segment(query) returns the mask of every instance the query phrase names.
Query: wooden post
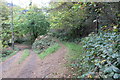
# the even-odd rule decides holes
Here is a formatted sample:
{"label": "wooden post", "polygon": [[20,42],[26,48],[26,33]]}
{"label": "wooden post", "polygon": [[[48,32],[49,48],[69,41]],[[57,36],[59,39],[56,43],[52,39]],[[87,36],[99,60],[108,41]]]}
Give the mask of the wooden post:
{"label": "wooden post", "polygon": [[99,21],[97,16],[96,19],[92,22],[95,23],[95,32],[98,33],[99,31]]}
{"label": "wooden post", "polygon": [[99,25],[98,16],[96,19],[96,24],[97,34],[99,31]]}

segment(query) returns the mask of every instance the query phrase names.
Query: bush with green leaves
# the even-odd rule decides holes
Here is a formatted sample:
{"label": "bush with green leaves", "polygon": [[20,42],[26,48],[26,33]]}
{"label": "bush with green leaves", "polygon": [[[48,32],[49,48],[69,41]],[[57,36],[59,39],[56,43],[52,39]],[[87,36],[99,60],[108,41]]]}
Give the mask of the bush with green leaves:
{"label": "bush with green leaves", "polygon": [[11,50],[5,49],[1,51],[3,53],[0,53],[0,58],[2,62],[3,60],[3,62],[9,58],[14,55],[19,51],[17,50],[13,50],[15,51]]}
{"label": "bush with green leaves", "polygon": [[54,45],[56,42],[52,37],[48,36],[39,36],[35,41],[32,46],[32,50],[33,49],[39,54],[52,45]]}
{"label": "bush with green leaves", "polygon": [[[85,64],[87,64],[87,68],[86,73],[87,71],[90,76],[90,74],[93,75],[97,75],[98,77],[107,78],[116,78],[114,79],[120,78],[120,37],[119,33],[112,32],[110,33],[111,32],[106,33],[102,32],[104,33],[95,34],[91,34],[87,37],[82,40],[82,42],[84,46],[83,46],[85,50],[85,52],[84,52],[86,55],[83,60],[84,60]],[[86,75],[81,76],[83,77]]]}

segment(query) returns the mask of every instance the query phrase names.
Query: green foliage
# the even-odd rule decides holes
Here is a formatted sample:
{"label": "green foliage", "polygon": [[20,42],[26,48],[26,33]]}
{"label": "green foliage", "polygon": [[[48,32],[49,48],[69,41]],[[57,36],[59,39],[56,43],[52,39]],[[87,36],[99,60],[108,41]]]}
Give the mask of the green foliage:
{"label": "green foliage", "polygon": [[27,49],[26,48],[23,52],[23,53],[19,61],[19,64],[23,62],[30,54],[30,51]]}
{"label": "green foliage", "polygon": [[56,42],[54,38],[48,35],[42,35],[44,36],[40,36],[37,38],[36,39],[32,46],[32,50],[33,48],[34,50],[40,57],[41,58],[43,59],[44,57],[56,51],[56,49],[57,51],[59,47],[60,48],[59,44],[57,43]]}
{"label": "green foliage", "polygon": [[39,54],[38,55],[41,59],[45,59],[44,58],[52,53],[53,53],[59,49],[60,48],[59,43],[58,45],[57,43],[47,48],[46,50]]}
{"label": "green foliage", "polygon": [[2,57],[5,57],[11,54],[12,53],[14,52],[11,50],[5,50],[3,51],[2,52]]}
{"label": "green foliage", "polygon": [[19,20],[20,14],[20,9],[22,9],[18,6],[15,6],[11,7],[13,6],[8,6],[7,3],[8,2],[6,2],[2,0],[3,1],[0,1],[1,6],[0,7],[1,12],[0,15],[0,22],[1,20],[0,27],[1,25],[0,30],[0,38],[2,41],[2,46],[4,47],[8,47],[9,43],[12,43],[12,32],[10,24],[11,24],[11,8],[13,8],[13,18],[14,32],[15,40],[16,38],[17,37],[18,37],[22,35],[23,35],[23,34],[20,29],[20,26],[15,25],[18,24],[19,25],[20,24]]}
{"label": "green foliage", "polygon": [[66,57],[68,61],[67,66],[70,66],[70,69],[72,73],[71,72],[72,75],[71,76],[76,78],[77,76],[81,75],[82,71],[81,70],[81,65],[80,64],[82,63],[82,59],[84,55],[83,52],[83,47],[80,43],[79,45],[74,43],[68,42],[63,42],[64,45],[65,43],[65,47],[66,45],[69,50],[69,52],[68,52]]}
{"label": "green foliage", "polygon": [[0,54],[0,60],[1,58],[3,62],[4,61],[17,53],[17,51],[8,50],[6,51],[2,51],[2,54]]}
{"label": "green foliage", "polygon": [[[84,70],[86,68],[85,72],[83,73],[87,72],[91,72],[94,74],[89,73],[95,77],[96,76],[100,77],[105,78],[120,78],[120,60],[119,62],[120,56],[120,37],[119,33],[112,32],[110,33],[105,33],[95,34],[91,34],[87,37],[82,40],[83,45],[85,52],[84,52],[86,56],[84,57],[83,58],[83,62],[85,62],[81,64],[86,64],[88,65],[84,66]],[[83,77],[85,76],[87,75],[83,75]],[[98,75],[99,73],[99,76]]]}
{"label": "green foliage", "polygon": [[43,35],[47,33],[49,28],[49,23],[46,19],[45,15],[40,11],[38,10],[40,9],[35,10],[37,9],[32,9],[30,10],[24,14],[23,13],[24,18],[19,20],[19,21],[23,23],[20,24],[18,25],[22,27],[20,28],[24,34],[30,34],[32,40],[33,39],[34,40],[36,38],[40,35]]}
{"label": "green foliage", "polygon": [[9,22],[10,18],[9,19],[10,15],[10,10],[8,6],[5,5],[7,4],[3,1],[0,1],[1,6],[0,7],[1,12],[0,15],[0,23],[1,21],[0,26],[1,26],[0,29],[0,38],[2,41],[2,46],[5,47],[8,43],[6,42],[10,40],[8,39],[11,39],[11,35],[10,24],[10,20]]}
{"label": "green foliage", "polygon": [[[72,37],[73,38],[80,37],[83,33],[84,28],[83,30],[84,27],[85,29],[85,24],[84,24],[87,14],[86,15],[86,10],[81,8],[77,9],[73,8],[75,7],[73,6],[77,4],[69,3],[71,2],[65,4],[65,8],[64,8],[60,10],[59,9],[54,11],[53,13],[52,11],[50,15],[51,29],[55,29],[58,30],[58,33],[61,33],[56,35],[60,36],[58,37],[66,36],[66,38],[71,39],[71,35]],[[60,29],[61,30],[63,31],[61,32],[59,32]],[[72,7],[69,7],[70,6]]]}
{"label": "green foliage", "polygon": [[[30,7],[32,8],[28,10],[18,7],[20,6],[13,6],[13,20],[14,30],[14,34],[15,40],[20,39],[18,38],[26,37],[30,38],[29,41],[30,39],[32,43],[37,37],[37,36],[46,34],[48,32],[49,28],[49,23],[46,19],[46,18],[45,14],[41,11],[39,11],[39,8],[35,7]],[[1,6],[0,7],[1,11],[2,10],[0,14],[1,21],[0,34],[0,35],[2,42],[3,47],[7,47],[5,46],[12,42],[12,32],[10,24],[11,24],[11,13],[10,15],[11,10],[11,6],[7,6],[7,2],[3,1],[0,1]],[[23,12],[25,10],[28,12]],[[27,37],[30,36],[32,37]]]}
{"label": "green foliage", "polygon": [[52,38],[54,37],[46,36],[39,36],[35,41],[32,46],[32,50],[33,48],[36,52],[37,53],[39,54],[49,47],[55,44],[57,42]]}
{"label": "green foliage", "polygon": [[67,46],[69,50],[69,55],[71,56],[71,60],[74,61],[74,58],[76,61],[77,57],[78,59],[81,53],[82,55],[82,49],[83,49],[82,45],[78,45],[74,43],[66,42],[62,42],[66,45],[64,46]]}
{"label": "green foliage", "polygon": [[[86,3],[82,2],[58,2],[60,3],[51,4],[53,8],[54,5],[54,7],[50,13],[50,17],[51,29],[54,29],[55,31],[53,31],[56,36],[64,39],[69,40],[72,38],[74,39],[75,38],[87,36],[88,34],[96,30],[97,27],[100,29],[102,25],[103,26],[105,25],[109,26],[114,27],[113,25],[118,25],[119,23],[118,17],[116,16],[119,12],[119,11],[118,7],[119,3],[102,3],[90,2]],[[96,27],[96,22],[94,22],[96,19],[97,17],[99,20],[98,27],[97,25]],[[59,33],[55,32],[56,31],[59,31],[57,32]],[[55,5],[58,4],[58,6]],[[58,30],[63,30],[61,31]]]}

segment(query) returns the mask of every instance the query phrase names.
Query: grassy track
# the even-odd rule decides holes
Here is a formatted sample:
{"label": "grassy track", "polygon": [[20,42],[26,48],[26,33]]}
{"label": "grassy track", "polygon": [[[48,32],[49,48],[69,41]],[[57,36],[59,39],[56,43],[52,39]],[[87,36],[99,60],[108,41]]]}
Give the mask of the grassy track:
{"label": "grassy track", "polygon": [[21,59],[20,57],[19,63],[21,63],[29,56],[30,52],[28,49],[25,49],[23,53]]}

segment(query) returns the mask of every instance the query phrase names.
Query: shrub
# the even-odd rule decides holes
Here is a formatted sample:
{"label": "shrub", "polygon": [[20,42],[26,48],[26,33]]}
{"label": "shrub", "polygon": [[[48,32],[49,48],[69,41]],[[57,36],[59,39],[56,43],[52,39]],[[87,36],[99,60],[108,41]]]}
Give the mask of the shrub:
{"label": "shrub", "polygon": [[0,55],[0,59],[3,61],[7,60],[9,58],[17,53],[17,49],[16,51],[10,50],[3,50],[1,54]]}
{"label": "shrub", "polygon": [[12,52],[13,54],[13,50],[4,50],[3,52],[2,50],[2,53],[1,57],[5,57],[11,54]]}
{"label": "shrub", "polygon": [[40,53],[46,49],[50,46],[55,44],[56,43],[54,39],[53,41],[53,38],[49,36],[43,36],[41,37],[42,36],[38,37],[35,41],[32,46],[32,49],[36,50],[37,53]]}
{"label": "shrub", "polygon": [[111,33],[109,32],[107,33],[91,34],[87,37],[82,40],[82,42],[84,46],[83,46],[85,51],[84,52],[86,55],[83,59],[85,64],[88,64],[83,68],[85,69],[86,67],[86,70],[87,74],[82,75],[82,77],[92,75],[97,76],[103,78],[120,78],[120,37],[119,33],[111,32]]}

